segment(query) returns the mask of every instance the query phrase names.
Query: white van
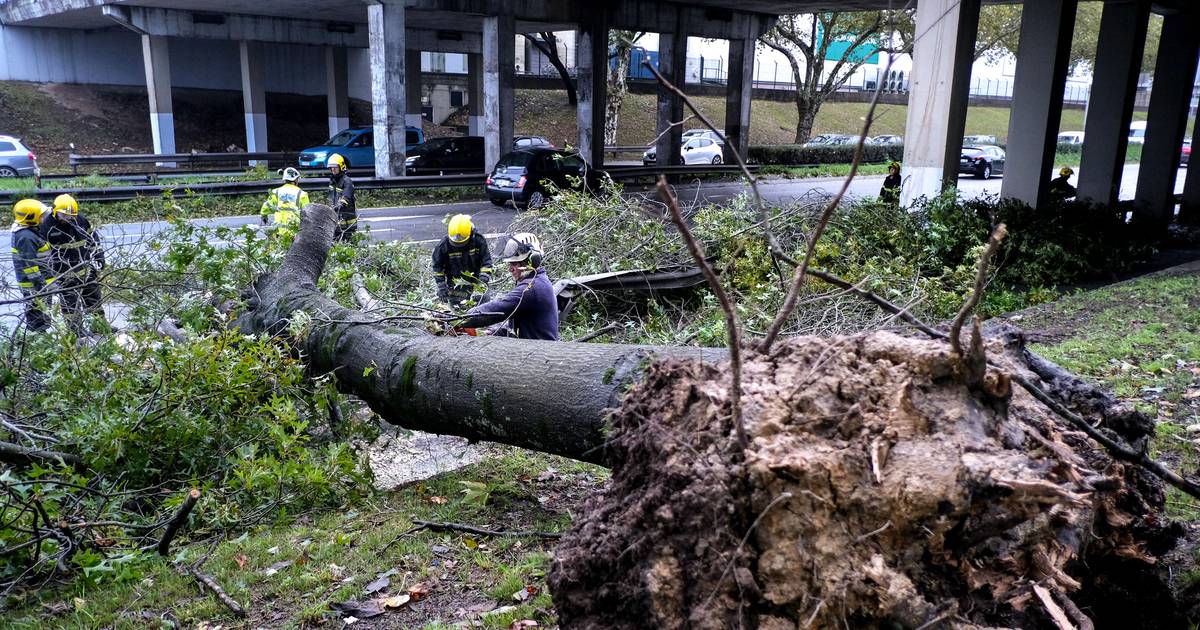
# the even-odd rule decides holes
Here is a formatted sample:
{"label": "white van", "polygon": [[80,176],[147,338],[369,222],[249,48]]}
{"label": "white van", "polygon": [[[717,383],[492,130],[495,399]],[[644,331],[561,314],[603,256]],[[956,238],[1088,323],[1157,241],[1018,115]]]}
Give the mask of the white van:
{"label": "white van", "polygon": [[1133,121],[1130,126],[1130,130],[1128,138],[1128,142],[1131,144],[1144,144],[1147,124],[1146,121]]}

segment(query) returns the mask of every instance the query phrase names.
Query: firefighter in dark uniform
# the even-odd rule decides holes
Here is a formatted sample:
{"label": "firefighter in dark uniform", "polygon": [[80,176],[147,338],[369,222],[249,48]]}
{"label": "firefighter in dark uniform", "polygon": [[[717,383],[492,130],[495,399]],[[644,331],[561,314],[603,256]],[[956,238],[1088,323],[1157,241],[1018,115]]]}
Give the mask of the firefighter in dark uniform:
{"label": "firefighter in dark uniform", "polygon": [[98,235],[85,215],[79,212],[78,202],[71,195],[63,194],[55,198],[52,214],[43,221],[41,227],[42,235],[50,245],[50,266],[53,276],[54,288],[60,291],[59,302],[68,325],[77,335],[84,332],[84,315],[102,312],[99,272],[104,266],[104,253]]}
{"label": "firefighter in dark uniform", "polygon": [[11,249],[16,279],[25,302],[25,324],[30,331],[36,332],[45,331],[49,326],[50,320],[43,308],[44,298],[34,297],[45,289],[50,271],[48,264],[50,246],[42,236],[39,230],[42,214],[47,210],[43,204],[33,199],[23,199],[14,205],[14,224],[11,234]]}
{"label": "firefighter in dark uniform", "polygon": [[486,297],[493,270],[491,256],[486,238],[475,230],[470,215],[461,214],[451,217],[448,227],[448,233],[435,248],[432,255],[432,269],[437,287],[438,300],[458,306],[467,302],[476,291]]}
{"label": "firefighter in dark uniform", "polygon": [[327,158],[326,164],[330,172],[330,205],[337,213],[338,221],[335,233],[335,240],[347,240],[357,231],[357,218],[354,185],[347,173],[347,163],[342,155],[334,153]]}
{"label": "firefighter in dark uniform", "polygon": [[900,200],[900,196],[902,184],[901,173],[901,165],[897,161],[892,161],[888,166],[888,174],[879,193],[879,198],[883,203],[891,205],[898,205]]}
{"label": "firefighter in dark uniform", "polygon": [[1067,166],[1063,166],[1059,172],[1059,177],[1052,179],[1049,188],[1049,195],[1052,200],[1057,201],[1066,201],[1075,198],[1077,194],[1076,188],[1070,184],[1070,177],[1074,175],[1074,170]]}

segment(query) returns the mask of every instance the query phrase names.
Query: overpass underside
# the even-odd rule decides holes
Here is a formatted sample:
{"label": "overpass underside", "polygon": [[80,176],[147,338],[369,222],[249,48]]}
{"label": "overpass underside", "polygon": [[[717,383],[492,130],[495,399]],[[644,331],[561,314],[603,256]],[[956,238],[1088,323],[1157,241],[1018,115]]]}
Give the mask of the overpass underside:
{"label": "overpass underside", "polygon": [[[659,33],[659,71],[682,87],[688,36],[728,40],[727,152],[745,154],[748,142],[755,42],[781,13],[901,8],[896,0],[464,0],[209,0],[202,5],[184,0],[137,0],[136,5],[108,0],[11,0],[0,5],[0,22],[12,26],[82,29],[125,28],[140,35],[156,153],[175,153],[168,44],[173,37],[238,41],[244,99],[248,151],[267,150],[262,47],[280,43],[324,46],[330,133],[348,124],[347,48],[369,50],[376,168],[379,176],[403,175],[406,124],[420,123],[420,51],[465,53],[468,57],[470,134],[484,136],[487,168],[511,147],[514,125],[515,35],[551,30],[576,30],[579,152],[595,166],[602,166],[609,32],[616,28]],[[1162,13],[1164,22],[1137,191],[1137,221],[1164,227],[1174,211],[1174,186],[1200,48],[1200,11],[1191,0],[1107,0],[1104,8],[1078,188],[1081,197],[1110,205],[1116,201],[1150,12]],[[982,0],[920,0],[916,7],[916,33],[904,162],[905,200],[936,193],[957,179],[976,35]],[[1077,0],[1038,0],[1024,3],[1003,194],[1039,206],[1047,200]],[[679,156],[684,113],[681,99],[667,90],[658,91],[658,156]],[[1188,171],[1182,213],[1200,219],[1200,167]]]}

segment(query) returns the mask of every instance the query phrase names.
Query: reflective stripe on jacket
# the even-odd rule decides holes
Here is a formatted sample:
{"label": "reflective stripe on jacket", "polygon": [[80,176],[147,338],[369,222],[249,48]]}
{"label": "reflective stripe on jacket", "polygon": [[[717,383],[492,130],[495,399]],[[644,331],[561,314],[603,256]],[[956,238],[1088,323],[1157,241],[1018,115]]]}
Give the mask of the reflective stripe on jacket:
{"label": "reflective stripe on jacket", "polygon": [[293,225],[299,223],[299,212],[302,208],[310,203],[308,193],[293,184],[289,183],[270,191],[269,197],[263,204],[259,213],[264,216],[271,216],[274,223],[282,225]]}
{"label": "reflective stripe on jacket", "polygon": [[12,232],[11,240],[12,244],[11,249],[15,273],[19,287],[39,290],[44,287],[49,271],[49,259],[50,245],[34,227],[21,227]]}

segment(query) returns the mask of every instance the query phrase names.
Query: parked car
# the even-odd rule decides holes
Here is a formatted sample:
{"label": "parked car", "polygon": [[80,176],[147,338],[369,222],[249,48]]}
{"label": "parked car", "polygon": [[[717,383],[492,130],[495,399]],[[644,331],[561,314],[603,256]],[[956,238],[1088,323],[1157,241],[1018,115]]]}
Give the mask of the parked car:
{"label": "parked car", "polygon": [[558,149],[538,147],[510,152],[502,157],[486,180],[485,190],[490,202],[501,207],[510,202],[519,207],[537,208],[542,206],[553,193],[553,189],[566,189],[599,192],[609,177],[604,171],[592,169],[576,153]]}
{"label": "parked car", "polygon": [[1083,144],[1085,134],[1081,131],[1071,131],[1058,134],[1057,139],[1057,144],[1062,144],[1079,145]]}
{"label": "parked car", "polygon": [[0,177],[19,177],[36,176],[40,174],[36,159],[36,155],[17,138],[10,136],[0,135]]}
{"label": "parked car", "polygon": [[822,134],[812,138],[802,146],[808,147],[819,146],[828,146],[832,145],[845,144],[852,136],[844,134]]}
{"label": "parked car", "polygon": [[1184,139],[1181,151],[1181,165],[1189,165],[1192,140],[1190,137]]}
{"label": "parked car", "polygon": [[1147,124],[1146,121],[1135,121],[1131,123],[1128,139],[1128,144],[1144,144]]}
{"label": "parked car", "polygon": [[[700,135],[693,135],[684,142],[681,147],[681,154],[675,163],[688,165],[701,164],[721,164],[723,159],[722,145],[711,138]],[[649,166],[657,163],[657,147],[651,147],[643,153],[643,166]]]}
{"label": "parked car", "polygon": [[869,139],[867,143],[875,145],[902,145],[904,141],[903,137],[898,135],[880,135]]}
{"label": "parked car", "polygon": [[554,148],[554,146],[547,138],[540,136],[515,136],[512,149],[517,150],[538,147]]}
{"label": "parked car", "polygon": [[434,138],[416,147],[407,154],[405,164],[406,175],[432,175],[484,172],[484,139],[481,135],[452,137]]}
{"label": "parked car", "polygon": [[969,174],[982,179],[989,179],[993,175],[1003,175],[1005,163],[1005,152],[997,146],[984,146],[972,146],[964,147],[961,154],[959,166],[959,174]]}
{"label": "parked car", "polygon": [[[334,136],[322,145],[305,149],[300,153],[299,166],[310,168],[324,168],[327,157],[335,152],[346,158],[349,168],[368,168],[374,166],[375,157],[373,127],[363,126],[345,129]],[[424,133],[419,127],[409,126],[406,130],[406,152],[410,152],[425,141]]]}
{"label": "parked car", "polygon": [[998,144],[997,138],[992,135],[969,135],[964,136],[963,143],[964,146],[973,146],[994,145]]}

